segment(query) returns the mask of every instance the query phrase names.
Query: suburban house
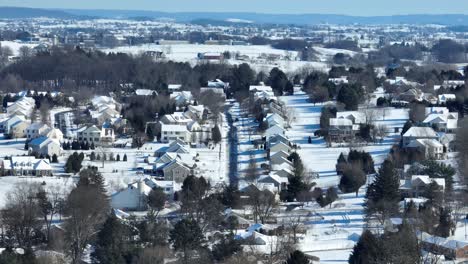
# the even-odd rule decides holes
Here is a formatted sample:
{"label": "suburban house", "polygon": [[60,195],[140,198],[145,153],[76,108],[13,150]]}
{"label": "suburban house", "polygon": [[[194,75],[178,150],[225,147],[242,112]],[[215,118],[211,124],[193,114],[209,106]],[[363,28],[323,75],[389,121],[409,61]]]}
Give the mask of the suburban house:
{"label": "suburban house", "polygon": [[273,136],[278,135],[284,135],[285,133],[285,132],[284,128],[283,128],[278,125],[273,125],[265,131],[265,135],[267,139]]}
{"label": "suburban house", "polygon": [[339,142],[344,141],[348,141],[352,139],[358,129],[358,125],[353,125],[353,121],[349,119],[345,118],[330,118],[329,121],[330,124],[328,133],[331,141]]}
{"label": "suburban house", "polygon": [[189,166],[178,159],[175,159],[170,162],[162,167],[163,175],[164,173],[164,178],[165,180],[174,181],[180,183],[182,183],[186,177],[192,174],[192,170]]}
{"label": "suburban house", "polygon": [[195,105],[197,106],[192,105],[188,105],[186,112],[185,110],[185,115],[189,118],[193,119],[194,120],[200,120],[204,119],[206,113],[205,108],[203,105]]}
{"label": "suburban house", "polygon": [[170,99],[173,99],[175,102],[177,106],[183,106],[192,103],[194,99],[192,93],[189,91],[175,91],[170,95]]}
{"label": "suburban house", "polygon": [[191,134],[188,130],[186,125],[175,125],[161,124],[161,142],[165,143],[174,141],[178,139],[183,141],[186,142],[190,142],[191,140]]}
{"label": "suburban house", "polygon": [[403,134],[402,139],[402,146],[404,147],[408,147],[411,142],[417,139],[433,139],[437,140],[438,136],[436,132],[430,127],[417,127],[413,126],[407,131]]}
{"label": "suburban house", "polygon": [[[270,164],[280,164],[286,161],[290,161],[286,158],[288,158],[290,154],[286,152],[281,150],[282,151],[275,152],[274,154],[270,155],[269,160],[270,160]],[[291,164],[292,166],[292,163]]]}
{"label": "suburban house", "polygon": [[291,152],[292,148],[288,145],[287,145],[282,142],[278,142],[274,144],[270,144],[270,145],[268,150],[271,158],[272,155],[273,157],[275,153],[279,152],[283,152],[287,153]]}
{"label": "suburban house", "polygon": [[101,129],[100,140],[100,144],[103,145],[111,145],[115,140],[115,136],[113,128],[108,127],[104,127]]}
{"label": "suburban house", "polygon": [[445,159],[446,155],[445,154],[444,147],[438,140],[434,139],[416,139],[411,141],[407,146],[406,144],[406,148],[415,148],[419,149],[424,153],[426,158],[431,159]]}
{"label": "suburban house", "polygon": [[282,191],[281,190],[285,189],[288,183],[289,183],[288,178],[284,178],[279,176],[279,175],[273,173],[269,173],[271,174],[259,176],[258,183],[265,184],[271,184],[276,188],[276,192],[278,193]]}
{"label": "suburban house", "polygon": [[96,145],[100,143],[100,139],[102,131],[96,126],[94,125],[89,127],[85,127],[81,129],[77,132],[77,138],[79,142],[86,142],[89,144],[93,143]]}
{"label": "suburban house", "polygon": [[36,138],[29,142],[28,146],[30,151],[32,155],[33,154],[52,157],[53,155],[60,156],[62,151],[60,144],[60,143],[54,140],[44,136]]}
{"label": "suburban house", "polygon": [[172,114],[167,114],[160,118],[160,122],[164,124],[171,125],[187,125],[194,120],[190,119],[192,118],[186,116],[184,112],[175,112]]}
{"label": "suburban house", "polygon": [[336,118],[343,119],[347,119],[351,120],[354,125],[359,124],[365,124],[367,120],[365,115],[363,112],[355,111],[346,111],[342,112],[337,112],[336,117]]}
{"label": "suburban house", "polygon": [[51,128],[47,125],[40,122],[34,122],[26,128],[26,136],[28,140],[31,140],[45,135],[50,129]]}
{"label": "suburban house", "polygon": [[452,152],[456,151],[456,143],[455,138],[456,140],[456,136],[455,134],[451,134],[445,133],[441,135],[439,140],[440,142],[444,147],[444,152]]}
{"label": "suburban house", "polygon": [[28,120],[24,120],[26,121],[21,121],[14,124],[10,127],[9,134],[12,138],[22,138],[26,137],[26,131],[27,127],[32,123]]}
{"label": "suburban house", "polygon": [[270,145],[277,144],[275,143],[281,142],[287,145],[291,145],[291,143],[287,137],[285,135],[281,134],[276,134],[278,135],[274,135],[269,138],[268,141]]}
{"label": "suburban house", "polygon": [[182,140],[178,139],[172,142],[167,146],[165,146],[157,150],[156,149],[155,155],[156,157],[160,157],[167,153],[190,153],[189,149],[187,148],[189,147],[187,143]]}
{"label": "suburban house", "polygon": [[449,101],[455,101],[456,99],[456,95],[454,94],[442,94],[438,95],[438,103],[441,104],[447,103]]}
{"label": "suburban house", "polygon": [[271,126],[277,125],[284,128],[285,124],[285,121],[279,114],[275,113],[269,113],[264,119],[265,123],[266,121],[268,125],[268,127],[273,127]]}
{"label": "suburban house", "polygon": [[49,160],[45,159],[37,159],[33,156],[13,156],[10,160],[6,160],[6,159],[2,161],[2,167],[5,173],[9,175],[18,176],[52,176],[52,169]]}
{"label": "suburban house", "polygon": [[2,121],[1,128],[2,126],[2,130],[5,134],[9,134],[10,132],[11,127],[15,124],[19,122],[22,122],[26,120],[23,116],[19,115],[15,115]]}
{"label": "suburban house", "polygon": [[457,129],[458,125],[458,113],[452,112],[445,112],[443,113],[431,113],[427,115],[423,122],[423,123],[428,125],[439,131],[446,132],[453,132]]}
{"label": "suburban house", "polygon": [[53,128],[46,131],[45,136],[49,138],[50,139],[56,140],[58,142],[62,142],[64,137],[62,132],[61,130],[56,128]]}
{"label": "suburban house", "polygon": [[442,193],[445,189],[445,178],[431,178],[426,175],[413,175],[412,177],[400,181],[400,189],[399,187],[401,193],[404,198],[416,198],[422,196],[426,190],[429,185],[433,183],[437,184],[438,188]]}
{"label": "suburban house", "polygon": [[17,115],[24,116],[22,117],[28,118],[31,114],[34,109],[35,105],[35,100],[31,97],[27,97],[25,96],[20,98],[20,99],[13,103],[9,103],[6,109],[9,116]]}
{"label": "suburban house", "polygon": [[417,234],[417,238],[420,240],[422,247],[425,251],[430,252],[437,255],[443,255],[446,260],[468,259],[468,242],[464,241],[453,240],[428,234],[429,233],[421,232],[423,233]]}
{"label": "suburban house", "polygon": [[170,181],[160,181],[149,178],[146,178],[129,184],[126,188],[115,193],[111,195],[111,207],[115,209],[135,211],[140,210],[147,210],[147,197],[149,193],[153,190],[157,188],[161,188],[168,197],[168,200],[172,199],[174,192],[174,182]]}

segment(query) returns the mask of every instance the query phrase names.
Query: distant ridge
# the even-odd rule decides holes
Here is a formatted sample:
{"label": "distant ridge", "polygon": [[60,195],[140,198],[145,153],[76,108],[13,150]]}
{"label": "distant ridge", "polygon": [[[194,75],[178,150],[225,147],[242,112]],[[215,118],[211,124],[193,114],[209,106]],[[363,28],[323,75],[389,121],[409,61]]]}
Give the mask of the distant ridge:
{"label": "distant ridge", "polygon": [[49,17],[54,18],[77,18],[78,16],[61,10],[57,10],[43,9],[35,8],[13,7],[0,7],[0,18],[6,19],[25,18]]}
{"label": "distant ridge", "polygon": [[136,10],[112,10],[58,9],[46,9],[11,7],[0,7],[0,18],[29,18],[40,17],[63,18],[76,18],[74,19],[97,17],[101,18],[128,19],[142,18],[155,19],[172,19],[179,22],[204,21],[226,21],[230,19],[249,21],[259,24],[286,24],[309,25],[328,23],[333,24],[436,24],[452,26],[468,26],[468,15],[458,14],[451,14],[447,15],[439,14],[417,14],[386,16],[373,16],[369,17],[332,14],[272,14],[241,12],[175,12],[173,13],[167,12]]}

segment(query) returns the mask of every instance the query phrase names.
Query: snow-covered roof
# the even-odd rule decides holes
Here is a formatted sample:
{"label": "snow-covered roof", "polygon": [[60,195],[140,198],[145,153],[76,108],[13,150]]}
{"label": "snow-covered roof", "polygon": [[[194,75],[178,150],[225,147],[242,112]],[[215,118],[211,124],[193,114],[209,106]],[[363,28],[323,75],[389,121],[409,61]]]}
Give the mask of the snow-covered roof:
{"label": "snow-covered roof", "polygon": [[402,136],[405,137],[425,138],[437,138],[437,135],[435,131],[430,127],[412,127]]}
{"label": "snow-covered roof", "polygon": [[187,126],[185,125],[178,125],[166,124],[162,124],[161,127],[161,131],[163,132],[167,131],[172,132],[187,132]]}
{"label": "snow-covered roof", "polygon": [[352,126],[353,124],[353,123],[350,119],[340,118],[330,118],[329,120],[330,126]]}

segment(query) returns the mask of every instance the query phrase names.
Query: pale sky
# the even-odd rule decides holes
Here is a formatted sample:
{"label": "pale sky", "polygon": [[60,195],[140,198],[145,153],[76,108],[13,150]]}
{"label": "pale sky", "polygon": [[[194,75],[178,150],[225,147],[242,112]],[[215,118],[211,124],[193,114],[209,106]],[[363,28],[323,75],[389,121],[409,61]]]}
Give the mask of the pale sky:
{"label": "pale sky", "polygon": [[246,12],[269,13],[311,13],[334,14],[359,15],[365,16],[386,15],[409,14],[468,14],[468,0],[356,0],[242,0],[0,0],[0,6],[12,6],[44,8],[101,9],[153,10],[157,11],[178,12]]}

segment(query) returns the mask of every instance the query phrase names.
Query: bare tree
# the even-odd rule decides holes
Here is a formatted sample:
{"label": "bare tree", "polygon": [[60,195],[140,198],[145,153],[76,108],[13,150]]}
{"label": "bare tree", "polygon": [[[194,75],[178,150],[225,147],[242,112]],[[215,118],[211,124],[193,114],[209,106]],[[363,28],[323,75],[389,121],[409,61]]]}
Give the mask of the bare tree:
{"label": "bare tree", "polygon": [[247,169],[245,170],[245,174],[244,179],[250,184],[256,184],[257,182],[258,176],[257,167],[257,163],[254,155],[252,154],[254,153],[250,153],[249,157],[249,161]]}
{"label": "bare tree", "polygon": [[33,56],[33,52],[31,48],[27,46],[21,46],[19,49],[19,56],[22,58],[28,58]]}
{"label": "bare tree", "polygon": [[91,184],[87,185],[83,184],[79,184],[68,196],[66,210],[67,218],[64,224],[66,240],[70,250],[69,252],[73,264],[80,263],[84,249],[100,227],[102,223],[106,220],[106,216],[109,211],[109,202],[106,196],[101,191],[97,185]]}
{"label": "bare tree", "polygon": [[3,229],[10,233],[14,243],[20,247],[27,248],[33,246],[33,238],[35,235],[37,230],[39,230],[41,225],[39,218],[38,202],[36,198],[36,194],[39,189],[39,184],[30,184],[23,182],[15,186],[11,191],[7,193],[5,206],[0,212],[0,219]]}
{"label": "bare tree", "polygon": [[50,186],[46,188],[40,188],[37,192],[36,197],[38,201],[39,211],[44,223],[46,227],[46,239],[48,242],[50,235],[50,229],[52,225],[53,220],[56,215],[60,213],[62,205],[65,199],[65,193],[60,186]]}
{"label": "bare tree", "polygon": [[262,224],[266,222],[266,220],[270,217],[273,212],[273,209],[276,207],[277,203],[275,198],[275,194],[274,194],[267,190],[262,191],[253,189],[247,193],[249,197],[248,202],[252,207],[253,211],[254,221],[256,222],[260,221]]}

